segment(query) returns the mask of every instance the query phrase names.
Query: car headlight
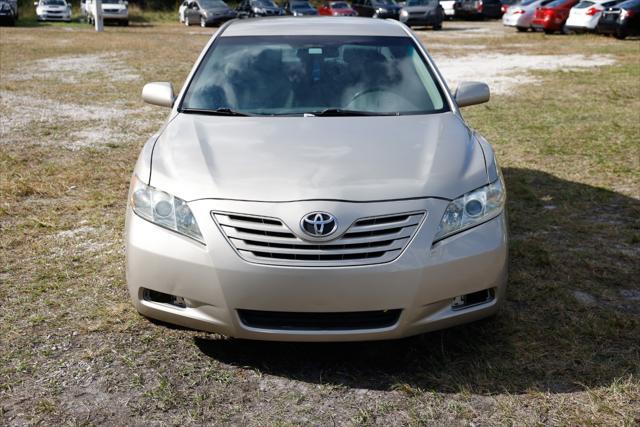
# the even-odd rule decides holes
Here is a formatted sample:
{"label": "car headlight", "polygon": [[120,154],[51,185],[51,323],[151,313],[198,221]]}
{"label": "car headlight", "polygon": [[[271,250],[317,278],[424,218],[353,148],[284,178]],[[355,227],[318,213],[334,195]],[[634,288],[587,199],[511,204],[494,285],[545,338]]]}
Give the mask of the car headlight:
{"label": "car headlight", "polygon": [[409,15],[408,11],[407,11],[403,9],[402,11],[401,9],[400,16],[405,17],[407,17]]}
{"label": "car headlight", "polygon": [[380,14],[384,14],[388,12],[388,10],[384,8],[378,8],[377,10],[376,8],[376,13]]}
{"label": "car headlight", "polygon": [[506,193],[502,173],[498,168],[498,179],[490,184],[470,192],[450,202],[445,210],[433,242],[435,242],[489,220],[496,217],[503,211],[506,199]]}
{"label": "car headlight", "polygon": [[197,223],[187,203],[183,200],[168,193],[159,190],[145,184],[135,175],[132,177],[132,184],[130,200],[133,211],[139,216],[155,224],[173,231],[193,239],[204,244],[204,240],[200,231]]}

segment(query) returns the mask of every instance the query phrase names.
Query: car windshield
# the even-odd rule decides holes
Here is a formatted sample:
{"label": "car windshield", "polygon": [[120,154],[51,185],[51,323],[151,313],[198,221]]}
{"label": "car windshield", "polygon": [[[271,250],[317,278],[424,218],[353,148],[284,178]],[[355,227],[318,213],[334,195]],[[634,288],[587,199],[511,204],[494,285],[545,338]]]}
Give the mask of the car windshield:
{"label": "car windshield", "polygon": [[437,4],[438,0],[408,0],[406,3],[407,6],[434,6]]}
{"label": "car windshield", "polygon": [[553,8],[561,6],[569,0],[554,0],[547,4],[546,5],[547,8]]}
{"label": "car windshield", "polygon": [[200,4],[201,4],[203,8],[207,9],[222,8],[226,8],[227,6],[223,1],[219,0],[200,0]]}
{"label": "car windshield", "polygon": [[396,1],[394,0],[373,0],[372,4],[373,3],[375,5],[397,5]]}
{"label": "car windshield", "polygon": [[65,6],[66,4],[64,0],[43,0],[42,3],[43,5],[52,6]]}
{"label": "car windshield", "polygon": [[273,1],[269,0],[252,0],[251,3],[251,5],[255,6],[264,7],[277,7]]}
{"label": "car windshield", "polygon": [[442,89],[410,38],[403,37],[351,36],[275,36],[263,37],[242,36],[238,37],[220,37],[210,48],[189,85],[181,106],[181,110],[230,110],[246,114],[284,115],[313,114],[327,110],[346,110],[377,115],[390,114],[424,114],[448,111]]}
{"label": "car windshield", "polygon": [[331,8],[336,9],[348,9],[349,7],[350,6],[346,3],[344,2],[338,2],[334,3],[331,3],[330,6]]}
{"label": "car windshield", "polygon": [[628,0],[623,2],[618,5],[619,8],[627,10],[628,9],[636,9],[640,8],[640,0]]}
{"label": "car windshield", "polygon": [[308,2],[295,2],[291,3],[291,9],[308,9],[312,7]]}
{"label": "car windshield", "polygon": [[525,0],[519,5],[524,6],[528,6],[535,3],[539,1],[540,0]]}

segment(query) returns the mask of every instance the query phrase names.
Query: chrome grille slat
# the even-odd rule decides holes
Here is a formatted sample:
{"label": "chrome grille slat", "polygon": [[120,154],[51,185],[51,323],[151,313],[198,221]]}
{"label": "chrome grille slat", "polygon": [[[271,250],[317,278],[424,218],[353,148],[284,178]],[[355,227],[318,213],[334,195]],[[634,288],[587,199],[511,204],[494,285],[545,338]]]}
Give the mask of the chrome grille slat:
{"label": "chrome grille slat", "polygon": [[[240,240],[249,240],[267,243],[284,244],[292,244],[313,246],[317,243],[297,239],[294,243],[290,237],[265,236],[265,235],[245,233],[231,227],[223,226],[224,231],[228,238]],[[341,242],[353,245],[365,243],[378,242],[390,240],[396,240],[406,238],[410,238],[412,234],[415,230],[416,226],[404,228],[396,233],[377,236],[365,237],[342,237]]]}
{"label": "chrome grille slat", "polygon": [[[331,248],[323,249],[315,248],[311,249],[303,245],[297,245],[293,248],[284,248],[269,246],[261,246],[252,244],[246,241],[238,240],[234,240],[232,244],[239,250],[258,252],[266,251],[272,253],[299,255],[307,254],[312,255],[322,255],[335,254],[339,255],[348,254],[357,254],[365,252],[399,250],[404,246],[402,241],[391,241],[384,245],[380,245],[363,248],[351,248],[347,247],[341,248]],[[336,246],[343,246],[345,245],[334,245]],[[326,245],[329,246],[335,246],[333,245]]]}
{"label": "chrome grille slat", "polygon": [[411,240],[424,219],[426,212],[422,211],[389,215],[385,215],[358,219],[339,236],[330,241],[318,241],[303,239],[278,218],[223,212],[212,212],[212,217],[230,244],[243,259],[250,262],[275,265],[314,266],[326,267],[352,265],[362,265],[389,262],[397,258]]}

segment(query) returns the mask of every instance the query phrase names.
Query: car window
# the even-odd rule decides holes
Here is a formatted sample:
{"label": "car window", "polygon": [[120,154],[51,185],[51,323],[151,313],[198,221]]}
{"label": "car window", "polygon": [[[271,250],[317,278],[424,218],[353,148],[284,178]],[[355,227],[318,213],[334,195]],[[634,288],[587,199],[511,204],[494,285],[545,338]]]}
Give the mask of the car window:
{"label": "car window", "polygon": [[552,8],[561,6],[569,0],[554,0],[552,1],[546,5],[547,7]]}
{"label": "car window", "polygon": [[282,115],[321,111],[336,108],[382,114],[424,114],[448,111],[442,89],[411,39],[407,37],[345,36],[278,36],[260,37],[245,36],[241,37],[222,37],[217,39],[205,56],[188,87],[181,108],[185,109],[212,110],[224,108],[251,114]]}
{"label": "car window", "polygon": [[335,9],[345,9],[349,8],[349,5],[347,3],[343,2],[334,2],[336,3],[331,3],[331,7]]}
{"label": "car window", "polygon": [[581,9],[589,7],[595,4],[594,2],[590,1],[582,1],[575,6],[573,7],[576,9]]}
{"label": "car window", "polygon": [[65,6],[66,4],[64,0],[43,0],[42,3],[44,5],[50,6],[48,5],[57,6]]}
{"label": "car window", "polygon": [[636,9],[640,7],[640,0],[628,0],[619,4],[618,7],[626,10],[627,9]]}

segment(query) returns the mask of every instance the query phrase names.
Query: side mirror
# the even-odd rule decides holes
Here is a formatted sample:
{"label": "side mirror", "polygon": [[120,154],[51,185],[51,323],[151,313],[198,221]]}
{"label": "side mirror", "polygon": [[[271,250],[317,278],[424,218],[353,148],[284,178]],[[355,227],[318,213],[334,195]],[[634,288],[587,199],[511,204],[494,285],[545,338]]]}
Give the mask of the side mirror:
{"label": "side mirror", "polygon": [[145,85],[142,91],[142,99],[149,104],[166,107],[172,107],[175,98],[172,84],[168,82],[153,82]]}
{"label": "side mirror", "polygon": [[487,84],[479,82],[461,82],[457,88],[454,96],[455,100],[459,107],[462,107],[484,103],[489,101],[490,97],[490,90]]}

